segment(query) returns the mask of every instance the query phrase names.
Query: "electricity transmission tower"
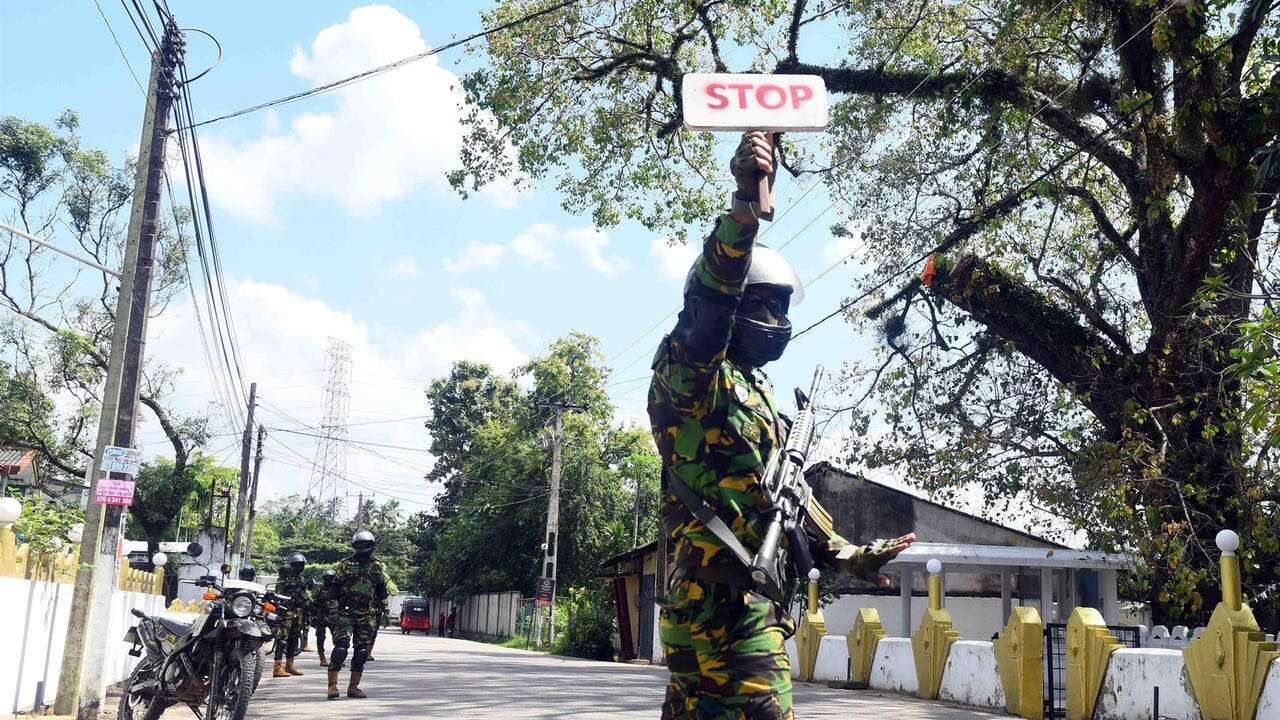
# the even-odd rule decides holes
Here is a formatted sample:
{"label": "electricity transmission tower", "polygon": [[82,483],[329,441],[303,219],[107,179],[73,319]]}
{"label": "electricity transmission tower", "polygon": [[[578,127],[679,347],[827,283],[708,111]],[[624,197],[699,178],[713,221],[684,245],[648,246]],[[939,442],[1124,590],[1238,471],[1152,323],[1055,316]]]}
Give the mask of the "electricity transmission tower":
{"label": "electricity transmission tower", "polygon": [[350,398],[349,387],[352,371],[351,349],[350,344],[330,337],[326,365],[327,376],[323,401],[324,411],[320,429],[322,437],[318,441],[307,496],[317,509],[325,507],[330,501],[338,497],[345,487],[348,430],[347,425]]}

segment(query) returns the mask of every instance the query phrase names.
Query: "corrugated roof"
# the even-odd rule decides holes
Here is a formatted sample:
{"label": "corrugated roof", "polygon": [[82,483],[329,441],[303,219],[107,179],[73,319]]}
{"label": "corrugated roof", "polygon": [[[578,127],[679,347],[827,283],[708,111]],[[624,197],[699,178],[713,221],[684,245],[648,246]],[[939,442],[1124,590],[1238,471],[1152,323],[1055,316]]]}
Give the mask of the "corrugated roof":
{"label": "corrugated roof", "polygon": [[27,449],[0,447],[0,473],[7,474],[15,474],[19,472],[32,462],[35,457],[35,452]]}

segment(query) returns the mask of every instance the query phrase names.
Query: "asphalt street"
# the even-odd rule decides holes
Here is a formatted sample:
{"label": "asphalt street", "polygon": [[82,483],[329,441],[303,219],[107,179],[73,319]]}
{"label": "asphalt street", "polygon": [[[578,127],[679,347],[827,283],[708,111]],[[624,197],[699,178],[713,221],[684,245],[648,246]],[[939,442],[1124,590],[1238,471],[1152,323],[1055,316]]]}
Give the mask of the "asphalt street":
{"label": "asphalt street", "polygon": [[[378,640],[374,661],[367,665],[362,686],[370,698],[329,701],[325,696],[325,674],[313,653],[298,659],[305,676],[285,679],[265,678],[250,708],[251,717],[266,720],[308,720],[314,718],[360,718],[505,719],[580,718],[586,720],[632,720],[657,718],[666,680],[665,668],[587,661],[500,647],[482,643],[383,631]],[[795,692],[796,713],[801,720],[875,718],[902,720],[986,720],[1002,716],[874,691],[847,691],[800,683]],[[339,686],[345,691],[347,676],[345,669]]]}

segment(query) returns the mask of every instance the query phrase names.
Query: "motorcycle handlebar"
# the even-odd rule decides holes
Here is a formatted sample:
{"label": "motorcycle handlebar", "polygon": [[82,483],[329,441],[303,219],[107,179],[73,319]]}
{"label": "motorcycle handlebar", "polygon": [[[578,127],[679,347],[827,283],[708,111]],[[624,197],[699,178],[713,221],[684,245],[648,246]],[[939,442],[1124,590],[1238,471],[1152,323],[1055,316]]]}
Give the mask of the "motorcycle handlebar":
{"label": "motorcycle handlebar", "polygon": [[130,611],[135,617],[142,618],[146,617],[145,613],[135,608]]}

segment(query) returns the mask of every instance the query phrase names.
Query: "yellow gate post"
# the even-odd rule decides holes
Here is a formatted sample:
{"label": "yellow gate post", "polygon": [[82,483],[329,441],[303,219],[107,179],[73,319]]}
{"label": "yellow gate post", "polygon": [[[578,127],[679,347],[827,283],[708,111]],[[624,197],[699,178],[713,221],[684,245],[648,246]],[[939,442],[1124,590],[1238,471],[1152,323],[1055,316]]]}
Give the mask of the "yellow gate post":
{"label": "yellow gate post", "polygon": [[879,640],[886,636],[877,610],[873,608],[861,608],[858,612],[853,626],[847,636],[848,653],[850,660],[850,680],[864,685],[868,684]]}
{"label": "yellow gate post", "polygon": [[1067,629],[1066,680],[1067,720],[1092,720],[1097,699],[1104,679],[1111,654],[1122,647],[1120,641],[1111,635],[1102,616],[1095,608],[1077,608],[1070,617]]}
{"label": "yellow gate post", "polygon": [[927,568],[929,575],[929,606],[916,632],[912,637],[912,647],[917,677],[919,697],[926,699],[937,699],[950,648],[961,636],[954,630],[951,615],[942,606],[943,593],[940,561],[935,558],[928,561]]}
{"label": "yellow gate post", "polygon": [[825,634],[825,624],[823,615],[818,603],[818,580],[821,572],[816,568],[809,571],[808,596],[808,606],[796,635],[796,648],[800,666],[799,679],[806,682],[812,681],[816,665],[816,661],[821,640]]}
{"label": "yellow gate post", "polygon": [[1222,600],[1215,608],[1206,630],[1182,650],[1202,720],[1253,720],[1271,662],[1280,656],[1276,642],[1267,642],[1259,628],[1250,607],[1243,601],[1239,562],[1236,552],[1240,540],[1234,531],[1223,530],[1216,536],[1217,545],[1222,553],[1220,561]]}
{"label": "yellow gate post", "polygon": [[1044,707],[1043,626],[1037,610],[1032,607],[1014,607],[1007,624],[993,644],[1006,701],[1006,709],[1011,714],[1032,720],[1043,720]]}
{"label": "yellow gate post", "polygon": [[5,497],[0,499],[0,576],[18,576],[16,565],[16,539],[12,526],[21,514],[21,504],[14,498]]}

